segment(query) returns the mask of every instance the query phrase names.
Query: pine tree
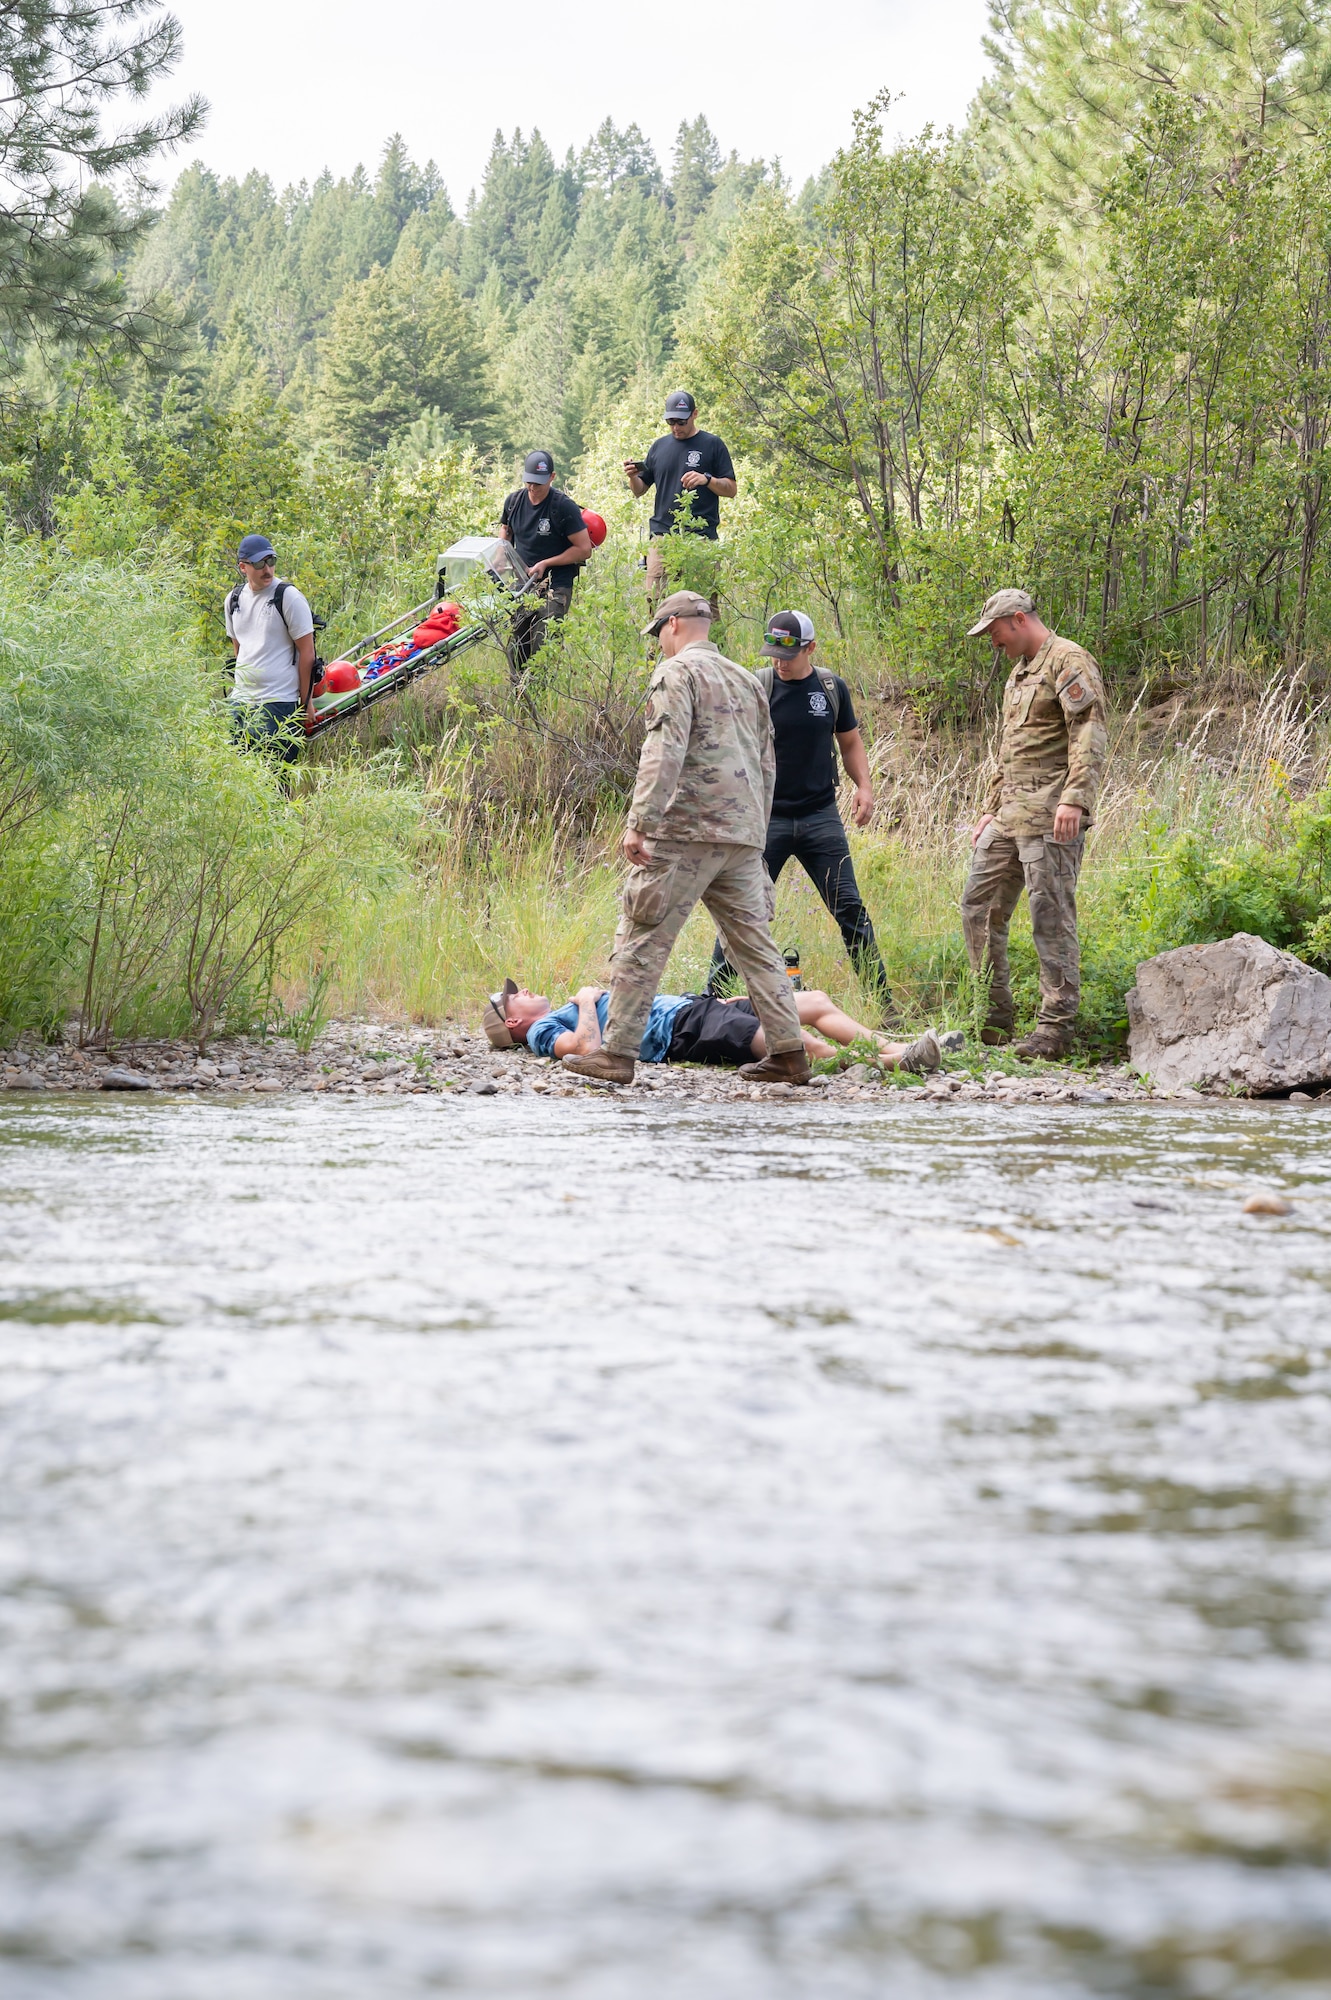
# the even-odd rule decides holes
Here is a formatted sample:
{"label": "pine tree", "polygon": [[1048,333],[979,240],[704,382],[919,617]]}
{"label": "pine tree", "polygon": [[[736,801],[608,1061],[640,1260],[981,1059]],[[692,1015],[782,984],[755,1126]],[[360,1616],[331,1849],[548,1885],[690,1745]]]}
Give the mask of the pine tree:
{"label": "pine tree", "polygon": [[418,255],[411,255],[387,269],[376,266],[365,280],[347,289],[338,302],[322,358],[314,415],[318,430],[353,457],[378,457],[398,432],[432,408],[446,414],[463,431],[482,429],[490,408],[485,392],[483,352],[470,308],[449,271],[427,278]]}
{"label": "pine tree", "polygon": [[470,204],[459,275],[464,290],[474,295],[479,292],[492,268],[497,271],[506,292],[521,304],[532,296],[541,277],[537,256],[537,241],[556,170],[548,146],[536,130],[527,143],[518,129],[507,144],[500,131],[495,134],[480,197]]}
{"label": "pine tree", "polygon": [[386,144],[375,183],[374,195],[375,205],[387,234],[391,234],[390,255],[409,217],[419,209],[428,205],[428,198],[422,176],[415,167],[400,134],[394,134]]}
{"label": "pine tree", "polygon": [[670,186],[678,236],[688,255],[691,250],[695,229],[715,190],[722,163],[720,148],[704,115],[700,115],[691,123],[682,120],[676,137]]}
{"label": "pine tree", "polygon": [[974,125],[992,161],[1009,167],[1045,207],[1076,218],[1093,209],[1124,156],[1140,141],[1158,100],[1171,98],[1204,116],[1220,161],[1239,156],[1255,144],[1322,142],[1331,87],[1326,0],[1138,0],[1054,0],[991,0],[989,36],[984,43],[995,70],[978,94]]}
{"label": "pine tree", "polygon": [[664,191],[664,181],[652,147],[634,122],[621,132],[608,117],[603,122],[580,156],[579,165],[584,183],[607,195],[624,182],[634,183],[646,194],[660,196]]}
{"label": "pine tree", "polygon": [[109,136],[102,132],[102,117],[118,98],[138,99],[170,73],[180,54],[180,27],[172,16],[160,13],[143,22],[145,0],[12,0],[0,9],[0,70],[7,80],[0,106],[0,343],[12,356],[27,341],[51,342],[68,350],[117,349],[150,358],[164,354],[174,339],[174,319],[159,305],[130,305],[119,271],[151,223],[148,214],[128,215],[103,183],[116,174],[147,190],[146,167],[153,156],[189,137],[200,125],[205,108],[199,97]]}

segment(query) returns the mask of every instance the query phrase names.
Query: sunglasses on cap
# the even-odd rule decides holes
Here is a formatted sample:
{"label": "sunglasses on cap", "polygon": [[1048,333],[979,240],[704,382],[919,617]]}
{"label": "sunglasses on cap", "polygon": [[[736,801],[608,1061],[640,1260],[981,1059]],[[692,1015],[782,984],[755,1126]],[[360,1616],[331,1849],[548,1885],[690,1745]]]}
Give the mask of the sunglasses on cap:
{"label": "sunglasses on cap", "polygon": [[763,644],[793,653],[801,650],[803,643],[799,635],[783,629],[765,631]]}

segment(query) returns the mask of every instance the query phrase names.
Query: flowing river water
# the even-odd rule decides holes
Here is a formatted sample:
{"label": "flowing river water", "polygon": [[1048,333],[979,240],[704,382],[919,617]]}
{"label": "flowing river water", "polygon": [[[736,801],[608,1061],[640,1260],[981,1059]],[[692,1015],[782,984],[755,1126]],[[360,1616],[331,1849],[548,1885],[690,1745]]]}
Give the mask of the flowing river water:
{"label": "flowing river water", "polygon": [[[579,2000],[1287,1999],[1331,1993],[1331,1399],[1331,1112],[1282,1107],[1077,1109],[776,1104],[683,1107],[587,1099],[0,1101],[1,1568],[0,1988],[9,2000],[378,2000],[429,1994]],[[1244,1216],[1242,1194],[1259,1182],[1290,1194],[1288,1218]]]}

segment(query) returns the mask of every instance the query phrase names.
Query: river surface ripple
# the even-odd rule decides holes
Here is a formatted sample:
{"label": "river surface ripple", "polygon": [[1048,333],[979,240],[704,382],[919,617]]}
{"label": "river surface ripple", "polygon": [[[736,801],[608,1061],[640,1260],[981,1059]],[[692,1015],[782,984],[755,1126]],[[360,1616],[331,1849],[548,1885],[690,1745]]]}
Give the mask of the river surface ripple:
{"label": "river surface ripple", "polygon": [[[1100,1995],[1271,2000],[1331,1993],[1331,1506],[1331,1118],[1321,1111],[645,1105],[591,1100],[120,1101],[0,1104],[1,1577],[0,1986],[8,2000],[375,2000],[432,1994],[580,2000],[1041,2000]],[[1242,1216],[1243,1188],[1263,1181],[1297,1198],[1288,1220]]]}

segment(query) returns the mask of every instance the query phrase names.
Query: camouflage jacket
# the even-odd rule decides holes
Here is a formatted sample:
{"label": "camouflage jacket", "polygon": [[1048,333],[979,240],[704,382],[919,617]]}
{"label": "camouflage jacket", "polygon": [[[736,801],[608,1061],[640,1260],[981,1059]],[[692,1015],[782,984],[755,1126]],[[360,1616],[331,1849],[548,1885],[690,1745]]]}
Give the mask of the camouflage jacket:
{"label": "camouflage jacket", "polygon": [[1081,805],[1085,824],[1090,824],[1107,756],[1105,701],[1099,669],[1092,657],[1074,642],[1052,635],[1030,661],[1018,661],[1009,676],[1003,695],[1003,725],[998,769],[985,807],[1012,836],[1049,834],[1058,804]]}
{"label": "camouflage jacket", "polygon": [[627,826],[652,839],[764,846],[775,783],[775,758],[770,710],[761,685],[747,670],[724,657],[710,641],[696,642],[658,663],[649,686],[646,732]]}

